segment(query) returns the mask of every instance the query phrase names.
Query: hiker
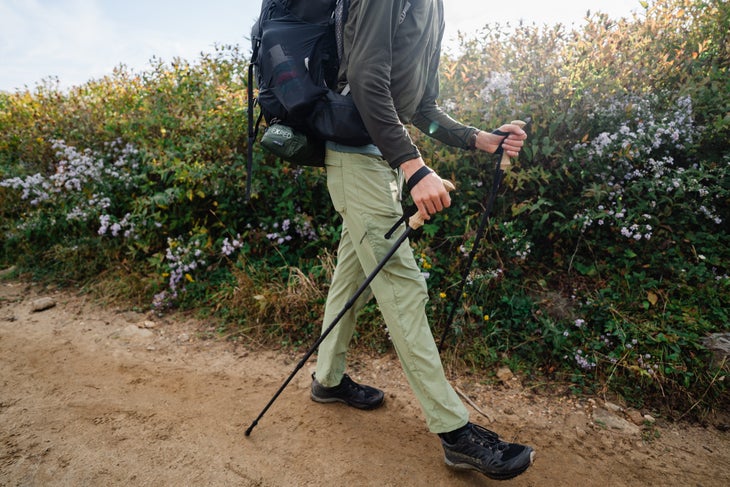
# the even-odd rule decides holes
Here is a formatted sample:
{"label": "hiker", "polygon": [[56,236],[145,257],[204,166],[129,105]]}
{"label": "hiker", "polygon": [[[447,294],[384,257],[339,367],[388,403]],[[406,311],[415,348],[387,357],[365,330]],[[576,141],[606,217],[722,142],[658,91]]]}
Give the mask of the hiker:
{"label": "hiker", "polygon": [[[441,111],[436,102],[439,90],[438,71],[444,25],[443,0],[352,0],[344,30],[344,54],[341,60],[339,87],[350,94],[374,143],[358,147],[346,146],[329,141],[325,158],[328,187],[333,205],[342,218],[342,228],[335,269],[325,308],[324,325],[329,324],[393,244],[383,236],[402,215],[401,201],[404,182],[422,217],[426,219],[450,205],[450,197],[441,180],[425,163],[403,124],[411,123],[428,135],[452,146],[492,153],[501,145],[508,156],[517,157],[527,136],[519,126],[509,124],[499,127],[500,131],[509,133],[507,138],[458,123]],[[446,378],[437,348],[426,317],[427,287],[409,245],[402,245],[370,285],[408,380],[422,408],[429,430],[439,436],[444,450],[446,463],[452,467],[477,470],[491,478],[507,479],[523,473],[532,463],[534,450],[527,446],[504,442],[494,433],[469,421],[468,411]],[[366,292],[320,345],[311,390],[311,398],[319,403],[342,402],[359,409],[375,409],[383,404],[384,393],[377,388],[356,383],[346,373],[346,354],[356,323],[356,313],[369,298]]]}

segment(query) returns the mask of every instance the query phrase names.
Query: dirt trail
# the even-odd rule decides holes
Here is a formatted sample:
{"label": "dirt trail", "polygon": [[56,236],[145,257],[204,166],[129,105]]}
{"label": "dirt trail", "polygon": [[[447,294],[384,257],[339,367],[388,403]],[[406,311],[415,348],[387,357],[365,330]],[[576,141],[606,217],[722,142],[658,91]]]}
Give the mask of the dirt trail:
{"label": "dirt trail", "polygon": [[[247,439],[244,431],[294,367],[300,357],[276,352],[247,351],[243,346],[202,338],[201,323],[178,316],[159,318],[101,307],[70,293],[43,293],[24,283],[0,281],[0,486],[96,485],[153,486],[474,486],[499,484],[472,472],[455,472],[444,466],[438,438],[428,432],[396,359],[390,355],[359,361],[350,372],[355,377],[386,389],[386,406],[368,413],[338,405],[320,405],[308,400],[310,363],[302,370]],[[494,419],[491,424],[472,407],[473,419],[505,435],[533,445],[538,453],[535,465],[524,475],[500,485],[531,486],[730,486],[730,440],[728,433],[685,425],[657,424],[658,439],[646,443],[639,428],[615,429],[594,421],[595,408],[602,403],[533,395],[513,379],[508,386],[488,388],[469,378],[458,378],[453,383]],[[33,313],[33,301],[50,294],[57,306]]]}

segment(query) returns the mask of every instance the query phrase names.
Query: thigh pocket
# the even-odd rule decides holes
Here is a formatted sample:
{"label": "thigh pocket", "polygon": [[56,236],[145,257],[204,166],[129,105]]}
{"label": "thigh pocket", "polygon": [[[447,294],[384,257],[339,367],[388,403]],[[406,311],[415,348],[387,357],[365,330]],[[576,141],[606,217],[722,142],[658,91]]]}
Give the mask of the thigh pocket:
{"label": "thigh pocket", "polygon": [[402,214],[397,173],[383,160],[370,157],[367,164],[360,165],[356,173],[352,174],[351,188],[357,193],[357,211],[353,205],[352,211],[356,211],[373,216],[375,218],[382,218],[383,225],[391,226]]}

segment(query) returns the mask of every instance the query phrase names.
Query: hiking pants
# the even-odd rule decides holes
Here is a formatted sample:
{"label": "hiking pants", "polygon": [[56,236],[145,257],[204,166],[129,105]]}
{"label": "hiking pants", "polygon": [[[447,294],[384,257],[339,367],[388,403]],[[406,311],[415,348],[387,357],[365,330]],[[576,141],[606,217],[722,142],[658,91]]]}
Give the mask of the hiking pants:
{"label": "hiking pants", "polygon": [[[468,411],[446,379],[438,351],[426,317],[425,308],[428,296],[425,280],[415,261],[411,247],[407,239],[370,284],[371,295],[366,291],[335,327],[319,347],[316,372],[316,379],[327,388],[338,385],[346,368],[346,353],[355,328],[357,311],[374,295],[408,381],[424,412],[429,430],[434,433],[450,432],[466,424],[468,420]],[[388,241],[383,236],[402,215],[400,171],[392,169],[382,157],[368,154],[344,152],[328,149],[326,157],[327,184],[333,204],[343,221],[336,265],[325,308],[323,330],[330,324],[370,273],[391,248],[399,235],[405,230],[405,225]]]}

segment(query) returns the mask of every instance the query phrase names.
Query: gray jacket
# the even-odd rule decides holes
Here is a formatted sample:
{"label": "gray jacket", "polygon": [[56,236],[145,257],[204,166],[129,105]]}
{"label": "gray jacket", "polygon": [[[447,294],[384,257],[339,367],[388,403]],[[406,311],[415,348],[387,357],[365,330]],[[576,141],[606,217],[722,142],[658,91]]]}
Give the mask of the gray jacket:
{"label": "gray jacket", "polygon": [[449,145],[470,149],[471,136],[478,130],[455,121],[441,110],[436,102],[439,92],[438,70],[441,53],[441,43],[445,26],[442,0],[352,0],[344,33],[344,58],[341,63],[340,84],[349,83],[353,99],[372,139],[390,165],[395,168],[406,161],[421,156],[403,125],[411,123],[427,134]]}

